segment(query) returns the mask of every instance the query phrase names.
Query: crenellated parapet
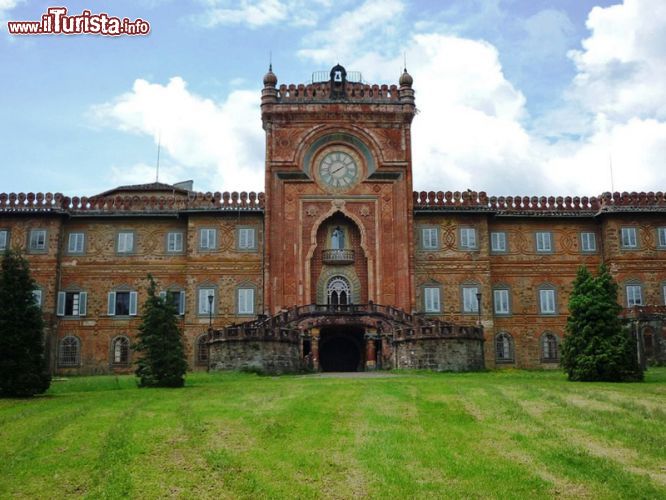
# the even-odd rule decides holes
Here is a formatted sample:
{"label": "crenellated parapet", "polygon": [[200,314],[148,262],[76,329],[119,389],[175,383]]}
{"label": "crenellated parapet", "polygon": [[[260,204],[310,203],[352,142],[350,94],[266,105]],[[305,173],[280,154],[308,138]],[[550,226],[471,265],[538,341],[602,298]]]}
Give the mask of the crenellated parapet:
{"label": "crenellated parapet", "polygon": [[[320,82],[309,84],[292,84],[288,85],[284,84],[280,85],[277,90],[277,102],[293,102],[330,100],[331,86],[329,82]],[[350,101],[374,103],[381,102],[399,102],[400,97],[397,85],[372,85],[360,83],[348,83],[346,86],[346,95],[345,100]]]}
{"label": "crenellated parapet", "polygon": [[447,211],[471,211],[488,212],[505,215],[595,215],[599,213],[613,211],[666,211],[666,196],[663,192],[619,193],[604,193],[599,197],[555,196],[488,196],[485,192],[467,191],[460,192],[423,191],[412,193],[415,211],[428,211],[432,210]]}
{"label": "crenellated parapet", "polygon": [[218,192],[212,193],[190,192],[187,196],[149,195],[128,195],[80,197],[76,196],[71,197],[58,193],[0,193],[0,212],[28,213],[35,212],[42,213],[47,212],[76,214],[109,214],[121,212],[152,213],[190,211],[222,211],[226,210],[245,211],[263,211],[265,198],[263,193],[249,192]]}

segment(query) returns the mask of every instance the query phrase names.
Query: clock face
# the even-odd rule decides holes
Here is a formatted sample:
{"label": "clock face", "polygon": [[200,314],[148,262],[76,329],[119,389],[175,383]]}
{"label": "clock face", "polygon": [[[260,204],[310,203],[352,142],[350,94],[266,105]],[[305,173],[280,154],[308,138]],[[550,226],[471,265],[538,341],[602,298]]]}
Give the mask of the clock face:
{"label": "clock face", "polygon": [[318,174],[321,181],[326,185],[334,189],[345,189],[355,184],[359,177],[360,171],[353,157],[345,152],[337,151],[326,154],[320,162]]}

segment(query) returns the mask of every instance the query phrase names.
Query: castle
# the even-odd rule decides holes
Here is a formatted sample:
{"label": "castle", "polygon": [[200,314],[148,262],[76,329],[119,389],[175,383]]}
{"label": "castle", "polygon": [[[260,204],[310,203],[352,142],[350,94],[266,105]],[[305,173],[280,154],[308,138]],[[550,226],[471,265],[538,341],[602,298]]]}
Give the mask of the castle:
{"label": "castle", "polygon": [[404,70],[397,85],[369,85],[340,65],[306,85],[279,85],[271,69],[264,77],[261,104],[266,141],[265,193],[197,193],[188,185],[151,184],[122,186],[94,196],[69,198],[58,194],[0,194],[0,249],[18,247],[27,254],[38,288],[34,294],[46,320],[47,349],[54,374],[129,372],[149,272],[157,279],[163,297],[176,305],[192,369],[254,369],[272,372],[406,368],[445,370],[474,370],[486,367],[557,367],[566,321],[568,299],[577,268],[605,263],[620,286],[620,297],[647,358],[666,362],[666,196],[662,193],[605,193],[598,197],[493,197],[481,192],[412,192],[411,123],[416,111],[412,77]]}

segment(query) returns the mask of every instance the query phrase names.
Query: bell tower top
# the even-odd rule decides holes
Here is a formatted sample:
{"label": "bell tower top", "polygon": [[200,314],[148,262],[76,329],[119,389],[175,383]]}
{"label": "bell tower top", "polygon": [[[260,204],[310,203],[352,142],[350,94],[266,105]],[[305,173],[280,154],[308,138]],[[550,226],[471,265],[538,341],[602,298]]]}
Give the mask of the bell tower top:
{"label": "bell tower top", "polygon": [[338,64],[332,68],[330,72],[330,85],[331,91],[330,95],[331,99],[344,99],[346,96],[346,88],[347,73],[344,67]]}

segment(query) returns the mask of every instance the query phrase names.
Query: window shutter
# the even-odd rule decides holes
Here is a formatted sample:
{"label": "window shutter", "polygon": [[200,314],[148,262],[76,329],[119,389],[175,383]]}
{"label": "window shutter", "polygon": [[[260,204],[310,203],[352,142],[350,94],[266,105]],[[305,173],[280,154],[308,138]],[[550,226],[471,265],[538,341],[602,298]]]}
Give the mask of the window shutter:
{"label": "window shutter", "polygon": [[217,230],[213,229],[209,231],[209,248],[212,249],[216,248],[216,231]]}
{"label": "window shutter", "polygon": [[115,314],[115,308],[116,296],[115,292],[109,292],[108,295],[108,315],[110,316],[114,316]]}
{"label": "window shutter", "polygon": [[208,311],[207,304],[207,300],[208,290],[204,289],[200,289],[199,292],[199,301],[198,308],[199,314],[206,314]]}
{"label": "window shutter", "polygon": [[80,292],[79,295],[79,316],[85,316],[87,312],[87,292]]}
{"label": "window shutter", "polygon": [[128,315],[133,316],[137,315],[137,300],[138,296],[137,292],[133,291],[131,292],[130,293],[129,313],[130,314]]}
{"label": "window shutter", "polygon": [[178,310],[179,315],[184,315],[185,313],[185,293],[184,291],[180,291],[179,311]]}
{"label": "window shutter", "polygon": [[56,311],[57,316],[64,316],[65,312],[65,301],[66,293],[64,292],[58,292],[57,299],[57,313]]}
{"label": "window shutter", "polygon": [[255,229],[249,229],[248,232],[248,248],[253,249],[251,248],[255,248]]}

